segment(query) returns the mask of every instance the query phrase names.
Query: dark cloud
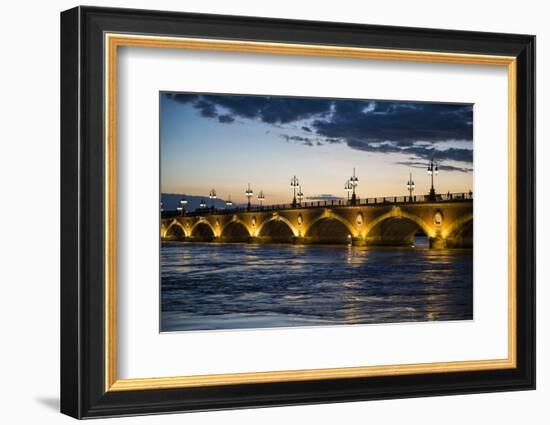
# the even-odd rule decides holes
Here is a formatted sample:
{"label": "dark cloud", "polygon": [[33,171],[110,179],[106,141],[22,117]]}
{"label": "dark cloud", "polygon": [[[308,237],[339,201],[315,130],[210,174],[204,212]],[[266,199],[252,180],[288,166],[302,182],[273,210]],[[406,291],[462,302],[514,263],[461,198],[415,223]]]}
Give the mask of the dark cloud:
{"label": "dark cloud", "polygon": [[194,102],[195,109],[196,107],[200,112],[201,116],[205,117],[206,118],[215,118],[218,116],[215,105],[209,102],[200,99]]}
{"label": "dark cloud", "polygon": [[[457,171],[466,173],[474,171],[473,169],[468,167],[458,167],[450,165],[444,164],[438,164],[438,168],[443,171]],[[401,161],[396,163],[402,165],[414,168],[423,169],[427,169],[427,165],[425,162],[411,161]]]}
{"label": "dark cloud", "polygon": [[328,99],[302,98],[259,96],[221,95],[200,95],[180,93],[174,94],[167,93],[167,98],[176,102],[192,104],[204,117],[213,118],[217,117],[217,107],[222,108],[228,112],[225,116],[230,116],[234,119],[239,118],[257,119],[267,124],[285,124],[318,116],[322,116],[330,111],[332,101]]}
{"label": "dark cloud", "polygon": [[473,149],[452,148],[444,149],[444,150],[423,146],[416,146],[401,150],[401,152],[414,155],[416,157],[428,160],[433,158],[439,161],[449,160],[452,161],[471,163],[473,162]]}
{"label": "dark cloud", "polygon": [[[338,143],[345,143],[351,148],[368,152],[405,154],[416,160],[426,160],[434,158],[440,161],[452,161],[473,163],[473,149],[454,148],[440,148],[446,143],[456,141],[473,141],[473,107],[469,105],[388,101],[348,100],[259,96],[175,94],[167,94],[168,99],[181,103],[191,104],[205,118],[216,118],[221,123],[231,124],[238,118],[250,119],[284,128],[285,124],[297,122],[303,132],[311,133],[312,137],[281,135],[288,142],[298,142],[308,146]],[[302,120],[307,120],[308,125],[300,125]]]}
{"label": "dark cloud", "polygon": [[440,142],[462,140],[470,141],[473,137],[473,111],[471,106],[447,104],[438,104],[391,102],[335,101],[334,110],[329,119],[318,119],[313,122],[312,126],[318,134],[326,137],[344,139],[350,146],[360,149],[365,146],[378,143],[393,142],[395,146],[402,147],[409,146],[418,141],[432,142]]}
{"label": "dark cloud", "polygon": [[230,115],[219,115],[218,117],[218,121],[221,123],[231,123],[235,121],[235,118]]}
{"label": "dark cloud", "polygon": [[304,145],[309,146],[313,146],[315,140],[311,138],[307,137],[297,136],[290,136],[282,133],[281,137],[285,139],[288,142],[298,142]]}
{"label": "dark cloud", "polygon": [[364,151],[376,153],[398,153],[410,155],[414,160],[422,159],[427,161],[433,159],[439,161],[453,161],[469,163],[473,162],[473,149],[456,148],[438,149],[429,144],[425,144],[409,146],[403,146],[393,142],[375,143],[370,143],[355,139],[352,139],[347,142],[350,147]]}
{"label": "dark cloud", "polygon": [[168,100],[169,99],[183,104],[190,103],[196,101],[199,97],[200,96],[195,94],[179,93],[164,93]]}
{"label": "dark cloud", "polygon": [[404,148],[395,143],[386,142],[382,143],[370,143],[360,139],[353,138],[348,140],[347,141],[348,146],[355,149],[369,152],[386,153],[401,153]]}
{"label": "dark cloud", "polygon": [[330,109],[330,101],[323,99],[299,98],[274,97],[266,96],[242,96],[236,95],[232,96],[222,95],[202,95],[197,99],[191,100],[194,106],[202,111],[205,103],[209,103],[213,107],[221,107],[228,111],[229,114],[235,118],[240,118],[257,119],[265,123],[272,124],[286,124],[292,122],[310,118],[314,116],[321,115],[328,113]]}
{"label": "dark cloud", "polygon": [[326,100],[320,99],[277,98],[271,98],[266,103],[259,111],[259,116],[262,121],[266,123],[275,123],[284,124],[309,118],[315,115],[329,113],[330,105]]}

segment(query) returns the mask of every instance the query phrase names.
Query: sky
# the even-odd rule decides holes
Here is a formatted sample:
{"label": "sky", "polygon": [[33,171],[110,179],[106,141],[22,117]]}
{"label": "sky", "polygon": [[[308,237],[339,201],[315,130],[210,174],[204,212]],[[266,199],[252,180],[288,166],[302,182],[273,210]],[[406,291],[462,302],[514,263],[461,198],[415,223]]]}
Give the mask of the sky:
{"label": "sky", "polygon": [[205,196],[214,188],[220,199],[230,199],[237,204],[246,202],[245,191],[249,182],[254,194],[253,203],[258,203],[257,196],[261,189],[266,197],[264,204],[292,202],[291,178],[296,174],[307,201],[348,197],[343,187],[355,168],[359,181],[356,192],[359,198],[408,195],[407,184],[410,172],[415,183],[415,195],[427,194],[430,188],[430,177],[427,173],[428,162],[433,158],[439,165],[439,174],[435,180],[436,193],[467,192],[473,188],[473,106],[469,104],[436,103],[378,100],[289,97],[257,95],[181,93],[160,92],[161,192]]}

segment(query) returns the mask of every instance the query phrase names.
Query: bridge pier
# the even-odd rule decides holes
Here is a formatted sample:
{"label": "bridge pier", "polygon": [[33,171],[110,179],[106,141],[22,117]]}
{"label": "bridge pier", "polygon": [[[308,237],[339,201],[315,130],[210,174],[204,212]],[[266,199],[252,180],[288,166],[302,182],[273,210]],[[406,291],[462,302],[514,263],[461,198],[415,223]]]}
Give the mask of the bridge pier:
{"label": "bridge pier", "polygon": [[446,249],[447,247],[447,242],[444,238],[436,236],[437,237],[433,237],[429,238],[429,247],[433,249]]}
{"label": "bridge pier", "polygon": [[359,237],[356,237],[352,238],[352,245],[354,246],[363,247],[367,245],[366,243],[366,239],[364,238]]}
{"label": "bridge pier", "polygon": [[451,238],[447,238],[446,241],[446,248],[473,248],[473,238],[471,237],[453,237]]}
{"label": "bridge pier", "polygon": [[293,244],[302,245],[310,243],[308,238],[301,236],[297,236],[293,238],[292,242]]}
{"label": "bridge pier", "polygon": [[430,248],[435,249],[443,249],[462,248],[469,249],[473,248],[473,239],[470,237],[452,237],[444,238],[435,236],[437,237],[429,238],[429,244]]}

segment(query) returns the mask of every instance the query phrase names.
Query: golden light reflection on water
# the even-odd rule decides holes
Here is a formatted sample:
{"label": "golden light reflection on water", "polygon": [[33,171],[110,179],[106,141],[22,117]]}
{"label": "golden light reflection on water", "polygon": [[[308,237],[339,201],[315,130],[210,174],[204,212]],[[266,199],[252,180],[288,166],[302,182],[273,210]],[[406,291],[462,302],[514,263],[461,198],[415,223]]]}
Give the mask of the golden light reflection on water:
{"label": "golden light reflection on water", "polygon": [[[355,324],[471,319],[471,287],[467,283],[471,276],[471,256],[464,252],[454,250],[432,251],[427,248],[381,248],[298,245],[198,244],[168,243],[163,258],[163,279],[168,279],[163,288],[163,309],[170,317],[180,310],[182,317],[206,317],[220,329],[232,326],[224,322],[224,314],[237,314],[248,318],[251,327],[257,326],[254,317],[271,317],[275,324],[287,317],[292,326],[318,324]],[[185,329],[196,329],[203,325],[190,321]],[[269,320],[261,326],[268,327]],[[176,326],[183,326],[181,320]]]}
{"label": "golden light reflection on water", "polygon": [[347,246],[347,254],[346,261],[348,265],[360,265],[366,263],[368,259],[368,249],[361,247]]}
{"label": "golden light reflection on water", "polygon": [[430,321],[432,321],[437,320],[439,311],[439,307],[436,306],[435,302],[438,301],[438,298],[442,298],[441,296],[437,296],[437,295],[432,294],[427,297],[426,296],[425,319],[425,320]]}

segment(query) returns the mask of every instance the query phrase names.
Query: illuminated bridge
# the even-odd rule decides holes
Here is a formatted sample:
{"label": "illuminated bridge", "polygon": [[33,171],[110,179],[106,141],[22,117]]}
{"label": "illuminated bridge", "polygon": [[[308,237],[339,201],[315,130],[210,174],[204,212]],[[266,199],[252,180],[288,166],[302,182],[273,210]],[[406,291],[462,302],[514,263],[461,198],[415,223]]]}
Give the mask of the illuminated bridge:
{"label": "illuminated bridge", "polygon": [[165,212],[161,219],[161,240],[177,240],[209,242],[284,243],[309,244],[351,244],[359,246],[409,246],[413,244],[415,235],[424,234],[428,239],[432,248],[471,248],[473,238],[473,198],[471,193],[455,193],[445,195],[427,196],[372,198],[357,200],[354,205],[344,200],[307,202],[294,206],[288,204],[216,210],[206,209],[183,214]]}

